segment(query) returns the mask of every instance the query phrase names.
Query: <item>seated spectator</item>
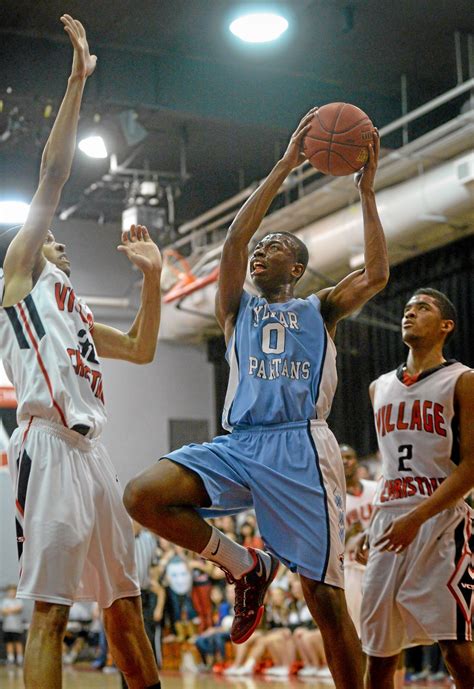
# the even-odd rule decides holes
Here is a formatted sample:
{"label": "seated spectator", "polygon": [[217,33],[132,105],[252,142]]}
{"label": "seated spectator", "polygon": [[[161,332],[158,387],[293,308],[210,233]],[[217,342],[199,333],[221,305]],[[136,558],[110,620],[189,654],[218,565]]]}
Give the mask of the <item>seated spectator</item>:
{"label": "seated spectator", "polygon": [[3,618],[3,634],[7,655],[7,664],[13,664],[22,665],[24,652],[23,639],[24,624],[23,623],[23,603],[18,599],[16,599],[16,586],[13,585],[7,588],[6,596],[2,601],[0,605],[1,607],[0,612]]}
{"label": "seated spectator", "polygon": [[235,600],[235,592],[232,586],[226,586],[226,600],[224,598],[220,587],[214,586],[211,592],[211,598],[215,613],[215,623],[213,627],[209,628],[202,634],[196,638],[195,643],[198,650],[201,656],[203,669],[207,669],[211,667],[216,671],[221,671],[224,665],[226,654],[226,642],[230,640],[230,629],[233,619],[233,607]]}
{"label": "seated spectator", "polygon": [[289,603],[287,593],[283,588],[272,585],[269,591],[266,613],[268,630],[254,633],[255,640],[247,655],[246,661],[237,666],[237,658],[232,667],[225,671],[225,675],[242,676],[253,674],[258,663],[267,652],[270,656],[273,663],[272,667],[263,670],[263,674],[273,677],[288,677],[292,665],[295,659],[296,651],[291,631],[288,627]]}
{"label": "seated spectator", "polygon": [[192,583],[192,577],[191,572],[186,561],[175,554],[169,561],[166,567],[164,583],[166,595],[163,610],[163,624],[169,627],[171,636],[179,641],[185,641],[194,635],[195,628],[194,624],[197,620],[197,614],[192,603],[191,595]]}
{"label": "seated spectator", "polygon": [[192,601],[197,614],[199,618],[199,623],[198,632],[201,634],[207,629],[213,626],[213,614],[211,598],[212,583],[211,578],[214,568],[214,564],[194,554],[193,558],[188,560],[188,565],[191,569],[192,573]]}
{"label": "seated spectator", "polygon": [[246,547],[250,547],[259,549],[263,549],[263,542],[260,536],[256,535],[256,529],[254,524],[250,520],[246,520],[242,525],[240,529],[239,535],[239,539],[242,545]]}
{"label": "seated spectator", "polygon": [[89,631],[93,618],[92,603],[75,602],[71,607],[65,635],[64,639],[64,643],[67,650],[63,659],[65,664],[73,664],[77,659],[88,639]]}

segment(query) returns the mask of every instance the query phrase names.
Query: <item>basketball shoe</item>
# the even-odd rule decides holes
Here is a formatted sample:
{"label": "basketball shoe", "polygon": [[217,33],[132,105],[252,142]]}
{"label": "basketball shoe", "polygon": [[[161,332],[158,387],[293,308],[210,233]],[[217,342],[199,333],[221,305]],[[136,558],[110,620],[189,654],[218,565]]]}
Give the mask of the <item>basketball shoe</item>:
{"label": "basketball shoe", "polygon": [[260,622],[264,611],[263,601],[267,590],[277,573],[279,562],[272,554],[266,553],[270,558],[270,566],[268,572],[262,556],[259,551],[252,548],[247,548],[255,561],[253,567],[239,579],[231,582],[235,584],[235,603],[234,607],[235,615],[229,636],[234,644],[241,644],[250,638]]}

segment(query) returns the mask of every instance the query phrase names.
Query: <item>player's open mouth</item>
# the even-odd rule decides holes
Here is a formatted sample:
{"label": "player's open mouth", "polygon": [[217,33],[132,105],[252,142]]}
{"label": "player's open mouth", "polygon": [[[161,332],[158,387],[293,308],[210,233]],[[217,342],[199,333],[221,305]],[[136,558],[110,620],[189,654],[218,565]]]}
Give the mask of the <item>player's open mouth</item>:
{"label": "player's open mouth", "polygon": [[257,261],[256,261],[252,263],[251,268],[251,273],[254,274],[258,274],[262,272],[266,269],[266,265],[264,263]]}

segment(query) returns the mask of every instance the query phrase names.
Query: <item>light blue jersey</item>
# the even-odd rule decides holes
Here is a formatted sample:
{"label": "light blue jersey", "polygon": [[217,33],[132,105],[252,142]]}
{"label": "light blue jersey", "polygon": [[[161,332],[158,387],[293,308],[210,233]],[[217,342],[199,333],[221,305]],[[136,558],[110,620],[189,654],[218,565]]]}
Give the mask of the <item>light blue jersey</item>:
{"label": "light blue jersey", "polygon": [[274,304],[243,292],[235,328],[226,354],[230,365],[230,376],[222,424],[233,432],[200,445],[192,444],[169,453],[168,458],[194,472],[200,477],[209,497],[209,506],[198,510],[206,518],[235,513],[254,507],[265,547],[272,552],[287,566],[308,578],[343,588],[345,478],[342,461],[337,441],[326,423],[337,383],[335,345],[326,330],[320,311],[320,301],[316,296]]}
{"label": "light blue jersey", "polygon": [[243,292],[234,332],[229,343],[226,356],[231,369],[223,414],[223,426],[228,430],[241,425],[249,426],[275,424],[326,418],[329,413],[337,382],[334,345],[328,336],[320,311],[320,300],[314,295],[306,299],[294,298],[282,303],[269,304],[266,299]]}

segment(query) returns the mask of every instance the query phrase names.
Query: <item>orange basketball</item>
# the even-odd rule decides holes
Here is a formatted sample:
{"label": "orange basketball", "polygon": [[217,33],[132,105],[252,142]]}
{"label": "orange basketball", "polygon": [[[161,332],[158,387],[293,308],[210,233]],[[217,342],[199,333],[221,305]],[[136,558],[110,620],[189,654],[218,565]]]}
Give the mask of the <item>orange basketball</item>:
{"label": "orange basketball", "polygon": [[353,105],[347,103],[335,102],[320,107],[314,114],[310,129],[304,139],[304,152],[310,163],[318,170],[326,175],[341,176],[355,173],[363,167],[368,159],[368,151],[367,144],[371,142],[374,129],[372,122],[365,112]]}

